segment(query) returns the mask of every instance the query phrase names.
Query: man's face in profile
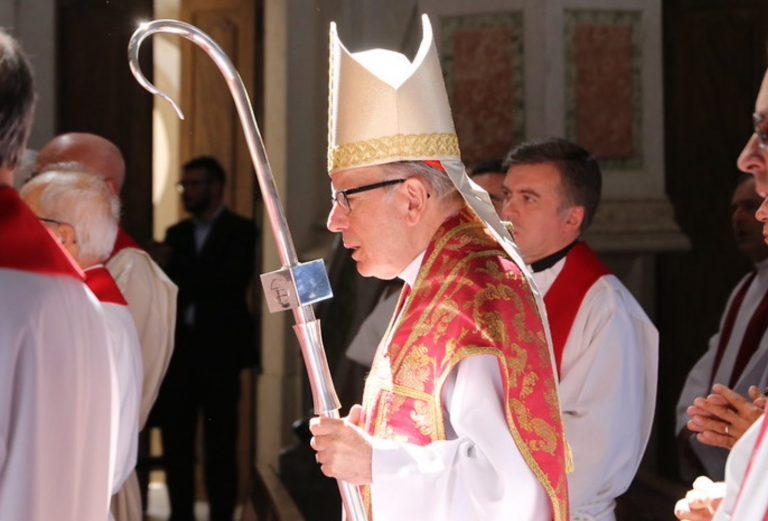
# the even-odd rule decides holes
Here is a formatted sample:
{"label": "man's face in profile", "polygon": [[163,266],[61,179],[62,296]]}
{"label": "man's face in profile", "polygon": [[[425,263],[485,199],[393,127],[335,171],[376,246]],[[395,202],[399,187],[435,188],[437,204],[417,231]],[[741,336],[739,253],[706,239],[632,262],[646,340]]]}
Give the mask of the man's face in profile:
{"label": "man's face in profile", "polygon": [[740,170],[755,176],[757,194],[764,199],[768,194],[768,70],[763,79],[755,104],[755,110],[753,116],[754,132],[750,137],[738,159],[737,164]]}
{"label": "man's face in profile", "polygon": [[754,132],[750,137],[737,161],[739,169],[754,176],[756,191],[763,201],[756,214],[757,219],[763,223],[763,237],[768,242],[768,71],[766,71],[755,104],[755,111],[753,115]]}
{"label": "man's face in profile", "polygon": [[[356,262],[358,272],[365,277],[371,276],[385,280],[394,279],[413,258],[407,258],[407,242],[413,231],[407,223],[408,203],[406,182],[401,183],[356,193],[348,197],[348,209],[335,201],[328,217],[327,226],[331,232],[342,234],[344,247],[352,251],[352,259]],[[337,172],[332,175],[331,189],[333,194],[344,191],[376,184],[388,180],[382,167],[372,166]]]}

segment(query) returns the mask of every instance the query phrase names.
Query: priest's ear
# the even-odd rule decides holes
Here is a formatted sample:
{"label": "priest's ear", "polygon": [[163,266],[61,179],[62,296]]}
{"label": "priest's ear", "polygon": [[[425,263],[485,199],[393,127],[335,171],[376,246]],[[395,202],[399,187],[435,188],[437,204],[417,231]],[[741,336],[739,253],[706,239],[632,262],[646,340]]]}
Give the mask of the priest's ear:
{"label": "priest's ear", "polygon": [[582,223],[584,222],[585,214],[585,207],[575,205],[568,208],[565,222],[568,228],[575,232],[579,236],[581,232]]}
{"label": "priest's ear", "polygon": [[417,177],[409,177],[403,184],[403,188],[408,204],[408,220],[413,223],[418,222],[426,207],[427,200],[431,197],[430,188],[425,181]]}
{"label": "priest's ear", "polygon": [[60,242],[66,249],[70,250],[73,246],[77,245],[77,238],[75,230],[73,226],[67,223],[59,223],[55,228],[55,233],[58,238]]}

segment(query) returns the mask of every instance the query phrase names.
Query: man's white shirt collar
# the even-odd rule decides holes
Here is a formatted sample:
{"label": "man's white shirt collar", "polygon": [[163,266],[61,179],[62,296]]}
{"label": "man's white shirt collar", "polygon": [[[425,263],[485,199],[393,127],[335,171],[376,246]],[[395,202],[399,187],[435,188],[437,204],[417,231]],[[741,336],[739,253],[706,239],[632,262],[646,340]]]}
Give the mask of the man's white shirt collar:
{"label": "man's white shirt collar", "polygon": [[413,288],[426,251],[426,249],[414,258],[414,260],[397,276],[401,279],[406,283],[412,288]]}

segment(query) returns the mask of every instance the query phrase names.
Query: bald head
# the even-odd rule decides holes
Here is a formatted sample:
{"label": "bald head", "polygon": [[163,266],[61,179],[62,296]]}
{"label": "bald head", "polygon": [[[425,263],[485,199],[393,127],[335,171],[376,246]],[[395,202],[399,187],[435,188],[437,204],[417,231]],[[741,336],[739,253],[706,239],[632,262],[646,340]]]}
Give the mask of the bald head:
{"label": "bald head", "polygon": [[57,136],[44,146],[38,153],[36,172],[41,173],[51,170],[80,170],[103,178],[117,195],[121,192],[125,176],[125,164],[122,154],[117,146],[108,140],[97,135],[86,133],[68,133]]}

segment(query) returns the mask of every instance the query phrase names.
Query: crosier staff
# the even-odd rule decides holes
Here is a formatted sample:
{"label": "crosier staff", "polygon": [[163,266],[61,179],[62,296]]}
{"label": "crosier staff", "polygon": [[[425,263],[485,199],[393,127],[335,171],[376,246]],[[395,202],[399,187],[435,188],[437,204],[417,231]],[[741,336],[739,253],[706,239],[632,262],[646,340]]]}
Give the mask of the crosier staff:
{"label": "crosier staff", "polygon": [[[262,275],[262,282],[270,312],[291,308],[296,322],[294,329],[300,344],[312,391],[315,414],[338,419],[340,406],[331,377],[323,347],[319,320],[315,317],[312,303],[329,298],[332,294],[322,259],[299,264],[282,205],[281,205],[263,143],[245,87],[239,74],[226,54],[211,37],[196,27],[176,20],[156,20],[141,25],[131,37],[128,48],[128,57],[131,70],[138,82],[151,93],[161,97],[170,103],[180,118],[185,119],[182,111],[172,98],[161,91],[145,78],[141,70],[139,60],[139,48],[144,39],[156,33],[169,33],[183,37],[195,43],[209,55],[223,75],[234,100],[244,133],[282,264],[282,270]],[[359,489],[350,483],[337,481],[348,520],[366,521],[366,515]]]}

